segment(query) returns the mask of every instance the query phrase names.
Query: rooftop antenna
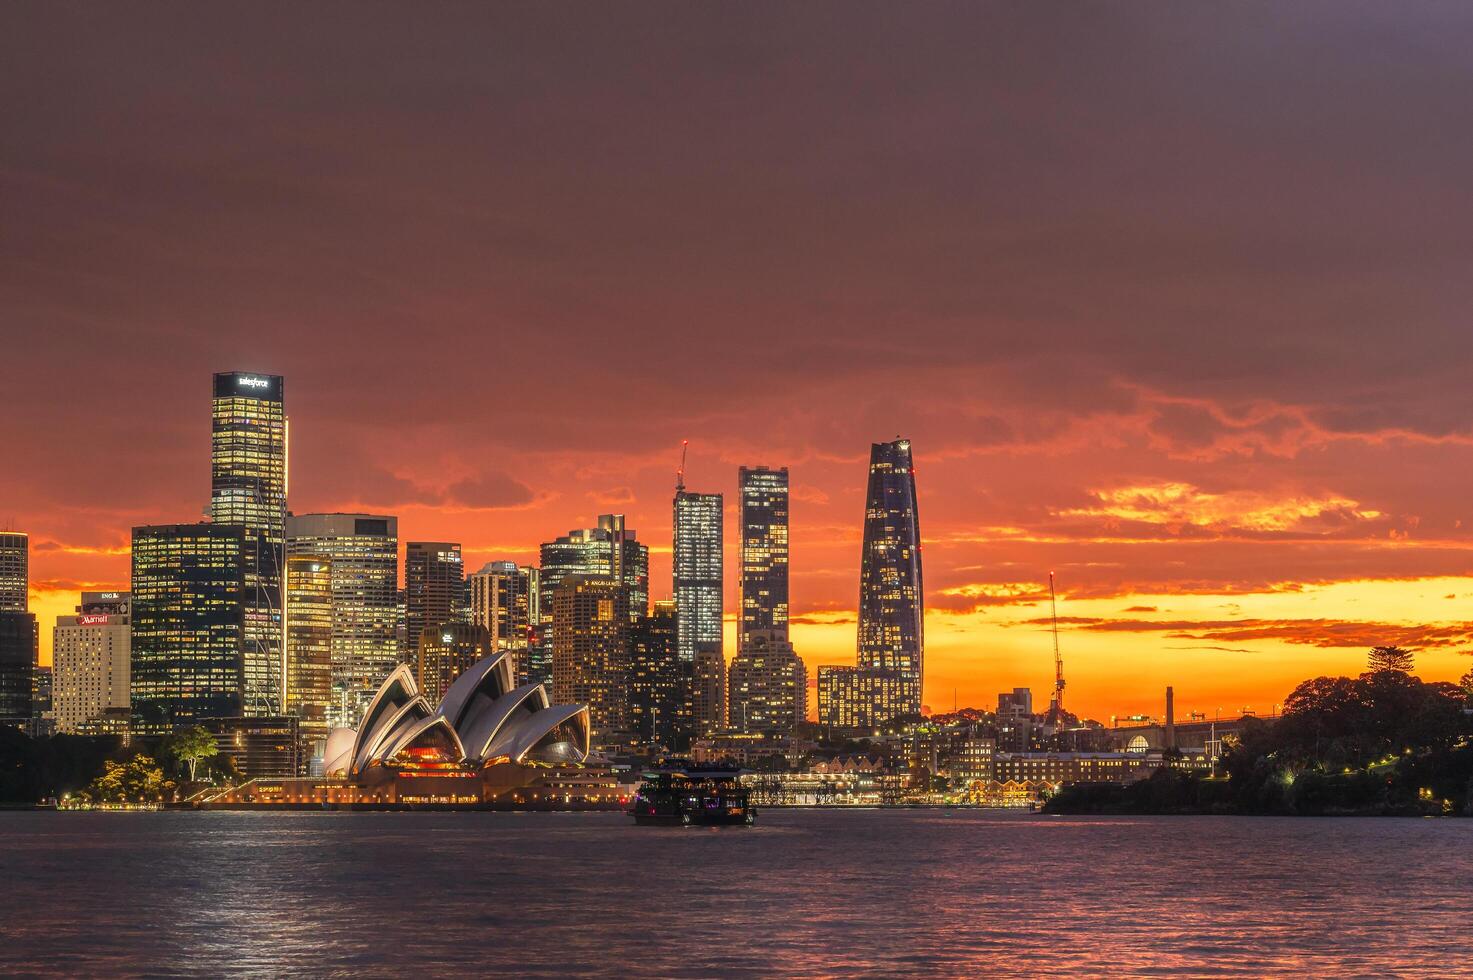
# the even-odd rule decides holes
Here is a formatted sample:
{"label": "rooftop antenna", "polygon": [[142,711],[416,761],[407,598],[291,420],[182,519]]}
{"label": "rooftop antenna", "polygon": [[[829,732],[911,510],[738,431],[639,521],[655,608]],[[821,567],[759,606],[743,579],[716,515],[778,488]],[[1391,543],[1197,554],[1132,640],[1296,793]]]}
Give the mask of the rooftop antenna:
{"label": "rooftop antenna", "polygon": [[1049,583],[1052,620],[1052,633],[1056,673],[1054,691],[1050,711],[1051,720],[1056,724],[1061,723],[1063,710],[1063,696],[1065,684],[1063,672],[1063,663],[1059,645],[1058,624],[1055,584],[1055,574],[1051,571],[1049,575]]}
{"label": "rooftop antenna", "polygon": [[683,440],[680,465],[677,471],[676,492],[684,492],[685,488],[684,477],[689,440]]}

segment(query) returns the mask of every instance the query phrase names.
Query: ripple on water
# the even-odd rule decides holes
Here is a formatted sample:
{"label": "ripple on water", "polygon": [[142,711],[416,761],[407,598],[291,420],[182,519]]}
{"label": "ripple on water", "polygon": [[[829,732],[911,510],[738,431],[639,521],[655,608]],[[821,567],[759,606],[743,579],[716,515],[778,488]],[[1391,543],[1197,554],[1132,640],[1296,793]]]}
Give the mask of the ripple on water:
{"label": "ripple on water", "polygon": [[0,919],[0,973],[234,975],[419,974],[860,975],[974,975],[999,972],[1035,976],[1451,975],[1467,969],[1466,900],[1473,822],[1216,818],[1054,818],[957,811],[766,811],[754,829],[702,830],[636,828],[618,814],[213,813],[0,815],[0,869],[8,910]]}

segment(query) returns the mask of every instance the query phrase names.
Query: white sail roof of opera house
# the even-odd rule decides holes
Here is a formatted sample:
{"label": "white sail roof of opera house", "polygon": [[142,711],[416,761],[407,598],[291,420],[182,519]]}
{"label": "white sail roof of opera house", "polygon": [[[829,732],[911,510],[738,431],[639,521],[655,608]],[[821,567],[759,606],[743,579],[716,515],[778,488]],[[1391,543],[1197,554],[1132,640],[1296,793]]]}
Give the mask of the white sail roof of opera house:
{"label": "white sail roof of opera house", "polygon": [[357,776],[373,766],[398,767],[430,760],[435,764],[475,768],[500,762],[582,763],[588,756],[591,735],[587,705],[550,705],[541,683],[514,687],[512,663],[504,650],[482,659],[464,671],[450,686],[438,706],[432,709],[418,689],[409,667],[400,665],[387,677],[370,703],[357,730],[337,729],[330,734],[324,757],[325,775]]}

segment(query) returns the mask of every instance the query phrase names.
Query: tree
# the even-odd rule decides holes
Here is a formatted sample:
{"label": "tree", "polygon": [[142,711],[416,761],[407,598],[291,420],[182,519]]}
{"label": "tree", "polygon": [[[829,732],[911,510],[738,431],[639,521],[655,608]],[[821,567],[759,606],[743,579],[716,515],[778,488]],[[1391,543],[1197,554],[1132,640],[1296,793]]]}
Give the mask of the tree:
{"label": "tree", "polygon": [[106,760],[103,773],[95,779],[82,795],[94,801],[109,803],[143,803],[160,801],[166,793],[172,791],[174,785],[165,780],[162,771],[150,756],[140,754],[125,761]]}
{"label": "tree", "polygon": [[188,764],[190,780],[194,781],[198,761],[216,756],[218,749],[214,736],[202,726],[194,726],[174,734],[166,750],[170,756],[179,762]]}
{"label": "tree", "polygon": [[1467,697],[1473,700],[1473,668],[1460,677],[1459,685]]}
{"label": "tree", "polygon": [[1371,649],[1368,654],[1367,663],[1369,672],[1394,671],[1409,673],[1413,668],[1414,655],[1412,651],[1394,646],[1379,646]]}

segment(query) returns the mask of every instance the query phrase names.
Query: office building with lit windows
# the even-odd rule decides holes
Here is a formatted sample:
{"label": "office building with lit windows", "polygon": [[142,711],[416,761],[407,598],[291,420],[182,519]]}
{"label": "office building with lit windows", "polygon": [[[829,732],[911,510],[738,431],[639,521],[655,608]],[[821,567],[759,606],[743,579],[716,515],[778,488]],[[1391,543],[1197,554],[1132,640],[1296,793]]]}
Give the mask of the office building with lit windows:
{"label": "office building with lit windows", "polygon": [[416,681],[421,692],[426,698],[437,701],[444,696],[454,682],[468,667],[494,653],[490,632],[483,626],[452,622],[424,628],[417,645]]}
{"label": "office building with lit windows", "polygon": [[789,622],[789,478],[787,468],[771,469],[765,466],[739,468],[740,582],[741,609],[738,630],[738,650],[744,649],[753,633],[786,640]]}
{"label": "office building with lit windows", "polygon": [[419,638],[424,630],[460,620],[460,608],[463,600],[464,570],[460,544],[448,542],[408,542],[406,546],[404,579],[405,587],[405,629],[410,652],[416,650]]}
{"label": "office building with lit windows", "polygon": [[211,522],[242,527],[244,539],[241,555],[244,571],[241,671],[244,683],[242,713],[270,717],[281,712],[285,681],[282,670],[286,495],[287,491],[287,422],[284,412],[283,377],[243,372],[214,374],[212,411]]}
{"label": "office building with lit windows", "polygon": [[562,581],[571,576],[612,579],[624,587],[629,618],[631,622],[647,614],[649,599],[649,567],[648,548],[639,542],[635,531],[626,527],[624,514],[599,515],[596,528],[574,530],[540,546],[540,604],[541,626],[529,647],[528,680],[551,684],[554,637],[552,598]]}
{"label": "office building with lit windows", "polygon": [[132,530],[130,688],[134,730],[146,734],[164,733],[202,719],[241,716],[244,698],[243,633],[245,618],[245,529],[237,524],[205,524],[139,526]]}
{"label": "office building with lit windows", "polygon": [[397,633],[399,622],[399,584],[397,519],[393,516],[349,513],[292,515],[287,520],[287,554],[326,560],[330,573],[331,598],[330,695],[327,720],[329,728],[354,727],[382,683],[402,660]]}
{"label": "office building with lit windows", "polygon": [[553,640],[553,701],[587,704],[595,736],[615,736],[629,731],[629,622],[627,588],[614,579],[576,575],[563,578],[552,596]]}
{"label": "office building with lit windows", "polygon": [[538,568],[518,565],[511,561],[489,562],[469,577],[470,596],[469,601],[471,623],[486,628],[491,636],[493,652],[509,652],[514,677],[519,685],[530,683],[533,674],[528,653],[541,617],[540,573]]}
{"label": "office building with lit windows", "polygon": [[733,659],[729,667],[727,716],[729,726],[743,733],[786,734],[807,718],[807,676],[806,667],[789,642],[775,632],[754,632]]}
{"label": "office building with lit windows", "polygon": [[131,648],[130,595],[126,592],[82,592],[76,614],[57,616],[53,632],[52,708],[57,732],[69,734],[76,732],[88,723],[116,717],[130,710],[130,652]]}
{"label": "office building with lit windows", "polygon": [[6,531],[0,533],[0,612],[15,612],[24,613],[28,611],[28,534],[21,532]]}
{"label": "office building with lit windows", "polygon": [[331,728],[329,715],[333,700],[332,656],[333,632],[333,577],[331,560],[327,556],[308,554],[288,554],[286,561],[286,684],[285,715],[296,719],[298,733],[309,751],[303,755],[309,758],[314,751],[319,755]]}
{"label": "office building with lit windows", "polygon": [[678,487],[673,501],[673,594],[677,612],[677,648],[680,658],[693,666],[696,682],[697,722],[702,734],[710,734],[725,724],[725,663],[723,647],[723,497],[719,494],[698,493],[684,489],[683,484]]}
{"label": "office building with lit windows", "polygon": [[630,728],[636,742],[648,746],[662,746],[673,751],[685,751],[696,733],[693,693],[693,664],[682,659],[677,650],[677,611],[674,601],[655,601],[650,614],[631,626],[629,664]]}
{"label": "office building with lit windows", "polygon": [[919,715],[923,683],[923,587],[916,489],[910,443],[906,439],[872,445],[866,501],[860,583],[857,667],[862,669],[892,673],[901,680],[900,688],[880,684],[876,690],[884,693],[884,700],[873,705],[873,716],[882,722],[898,715]]}

